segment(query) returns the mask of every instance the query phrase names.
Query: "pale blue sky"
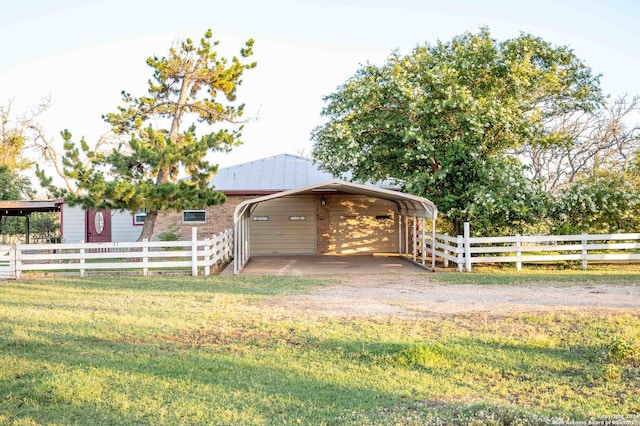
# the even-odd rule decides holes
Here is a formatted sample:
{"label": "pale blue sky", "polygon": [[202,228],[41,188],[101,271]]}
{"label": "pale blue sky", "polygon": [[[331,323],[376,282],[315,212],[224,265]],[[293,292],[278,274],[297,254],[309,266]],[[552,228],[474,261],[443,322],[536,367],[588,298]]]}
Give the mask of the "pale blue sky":
{"label": "pale blue sky", "polygon": [[623,93],[640,94],[640,83],[637,77],[640,66],[640,2],[629,0],[532,1],[470,0],[433,1],[405,0],[274,0],[268,1],[168,0],[0,0],[0,39],[4,40],[0,60],[0,103],[15,97],[15,110],[37,103],[38,99],[50,93],[55,104],[43,119],[46,128],[55,138],[66,127],[76,136],[85,135],[90,141],[107,130],[100,115],[116,110],[123,89],[135,95],[144,95],[151,73],[144,60],[151,55],[164,55],[173,41],[186,37],[199,38],[207,28],[212,28],[224,54],[235,54],[247,38],[254,38],[257,68],[247,72],[238,94],[239,100],[246,103],[248,114],[259,118],[245,126],[243,146],[226,155],[217,155],[214,161],[226,166],[285,152],[310,151],[309,133],[321,122],[322,98],[355,73],[359,65],[368,61],[380,64],[394,48],[406,53],[419,44],[449,39],[454,35],[488,26],[494,37],[500,40],[517,36],[523,30],[557,45],[567,45],[597,73],[601,73],[604,92],[616,95]]}

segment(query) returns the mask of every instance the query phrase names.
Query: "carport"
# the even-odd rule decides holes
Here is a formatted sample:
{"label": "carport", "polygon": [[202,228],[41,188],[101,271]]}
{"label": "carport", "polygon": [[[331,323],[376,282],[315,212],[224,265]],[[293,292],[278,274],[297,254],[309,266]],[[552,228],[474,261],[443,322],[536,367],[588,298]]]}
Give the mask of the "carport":
{"label": "carport", "polygon": [[25,243],[30,244],[30,217],[33,213],[42,212],[60,212],[64,200],[58,199],[56,200],[18,200],[0,201],[0,223],[4,217],[25,217]]}
{"label": "carport", "polygon": [[[310,194],[328,194],[341,193],[358,195],[388,201],[400,218],[398,225],[398,233],[400,240],[398,246],[398,254],[409,260],[427,268],[425,250],[421,250],[419,260],[415,244],[419,239],[418,232],[421,232],[420,241],[424,241],[426,237],[426,232],[425,220],[431,219],[431,237],[435,241],[435,225],[437,217],[437,208],[431,201],[425,198],[392,190],[364,185],[338,180],[332,180],[324,183],[280,192],[243,201],[234,210],[234,274],[237,275],[251,258],[251,232],[252,214],[259,204],[280,198]],[[435,254],[431,252],[431,269],[435,269]],[[410,247],[410,241],[415,242]]]}

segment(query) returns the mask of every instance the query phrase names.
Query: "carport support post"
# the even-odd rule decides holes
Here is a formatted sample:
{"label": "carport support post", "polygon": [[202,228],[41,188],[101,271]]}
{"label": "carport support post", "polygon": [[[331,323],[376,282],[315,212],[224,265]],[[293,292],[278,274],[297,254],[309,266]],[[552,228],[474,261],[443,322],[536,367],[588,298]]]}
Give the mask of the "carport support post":
{"label": "carport support post", "polygon": [[[425,266],[426,258],[426,225],[424,216],[423,215],[421,222],[422,233],[421,244],[422,265]],[[432,243],[433,245],[433,240]]]}
{"label": "carport support post", "polygon": [[233,255],[234,275],[237,275],[239,271],[239,246],[240,242],[239,231],[239,226],[236,218],[234,225],[234,236]]}
{"label": "carport support post", "polygon": [[436,272],[435,271],[436,263],[436,250],[437,246],[436,241],[436,226],[437,214],[437,210],[434,209],[432,216],[432,271]]}
{"label": "carport support post", "polygon": [[409,255],[409,220],[408,215],[405,215],[405,256],[408,257]]}
{"label": "carport support post", "polygon": [[417,244],[417,219],[415,213],[413,216],[413,240],[412,244],[413,248],[412,247],[413,255],[413,261],[416,262],[416,258],[417,252],[416,248]]}

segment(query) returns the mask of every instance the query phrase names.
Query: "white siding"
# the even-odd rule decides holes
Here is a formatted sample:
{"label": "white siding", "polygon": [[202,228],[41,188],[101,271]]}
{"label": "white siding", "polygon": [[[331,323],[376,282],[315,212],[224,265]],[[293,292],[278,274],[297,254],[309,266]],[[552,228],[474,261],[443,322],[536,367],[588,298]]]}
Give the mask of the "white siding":
{"label": "white siding", "polygon": [[112,211],[112,220],[111,224],[112,228],[112,242],[127,242],[136,241],[140,234],[143,226],[133,226],[133,216],[130,212]]}
{"label": "white siding", "polygon": [[[62,235],[64,243],[79,243],[85,241],[85,211],[78,206],[72,207],[65,204],[62,207]],[[128,212],[112,211],[111,232],[111,242],[127,242],[136,241],[140,234],[143,226],[133,226],[133,215]]]}
{"label": "white siding", "polygon": [[62,204],[62,238],[64,243],[80,243],[85,242],[85,211],[78,206],[72,207],[66,204]]}

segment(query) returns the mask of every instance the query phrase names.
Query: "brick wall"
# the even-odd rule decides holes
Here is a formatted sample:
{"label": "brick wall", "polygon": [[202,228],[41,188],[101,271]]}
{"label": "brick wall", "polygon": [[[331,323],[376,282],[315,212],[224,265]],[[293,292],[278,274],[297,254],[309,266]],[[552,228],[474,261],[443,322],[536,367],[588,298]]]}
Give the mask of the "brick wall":
{"label": "brick wall", "polygon": [[157,217],[154,231],[153,240],[159,240],[159,235],[164,232],[175,230],[180,236],[182,240],[190,240],[193,225],[198,228],[198,239],[203,239],[208,238],[225,230],[233,227],[233,216],[234,210],[240,202],[253,197],[247,196],[239,196],[229,195],[225,203],[221,205],[207,207],[205,210],[206,214],[206,223],[183,223],[183,212],[161,212]]}
{"label": "brick wall", "polygon": [[[316,216],[317,238],[317,254],[325,254],[329,252],[329,247],[331,238],[330,231],[329,211],[332,199],[330,195],[316,197],[316,210],[317,214]],[[323,197],[327,204],[323,206],[321,201]]]}

